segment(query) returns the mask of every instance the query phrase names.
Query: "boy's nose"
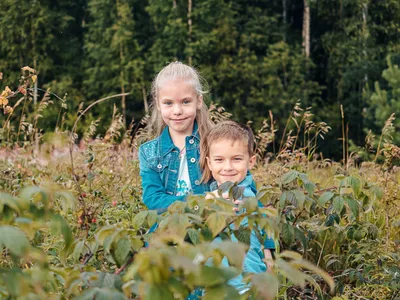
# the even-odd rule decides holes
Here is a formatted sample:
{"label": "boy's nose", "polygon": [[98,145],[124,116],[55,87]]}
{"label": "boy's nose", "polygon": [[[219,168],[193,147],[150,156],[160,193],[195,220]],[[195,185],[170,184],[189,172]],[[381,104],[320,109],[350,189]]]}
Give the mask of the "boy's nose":
{"label": "boy's nose", "polygon": [[227,170],[232,170],[232,164],[230,160],[226,160],[224,165],[224,169]]}

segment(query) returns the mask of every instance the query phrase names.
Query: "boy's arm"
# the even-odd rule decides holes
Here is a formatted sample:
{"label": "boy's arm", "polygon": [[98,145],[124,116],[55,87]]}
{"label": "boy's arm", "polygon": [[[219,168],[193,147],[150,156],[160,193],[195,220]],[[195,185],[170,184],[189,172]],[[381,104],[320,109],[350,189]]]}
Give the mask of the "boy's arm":
{"label": "boy's arm", "polygon": [[159,213],[165,212],[170,205],[176,201],[184,201],[185,196],[179,196],[171,195],[167,194],[166,190],[164,186],[158,173],[149,167],[142,149],[141,147],[139,150],[139,157],[140,175],[142,179],[142,189],[143,193],[142,198],[143,203],[147,206],[149,210],[155,210]]}
{"label": "boy's arm", "polygon": [[270,249],[264,249],[264,251],[265,263],[267,267],[267,271],[270,272],[271,272],[274,265],[274,262],[272,252]]}

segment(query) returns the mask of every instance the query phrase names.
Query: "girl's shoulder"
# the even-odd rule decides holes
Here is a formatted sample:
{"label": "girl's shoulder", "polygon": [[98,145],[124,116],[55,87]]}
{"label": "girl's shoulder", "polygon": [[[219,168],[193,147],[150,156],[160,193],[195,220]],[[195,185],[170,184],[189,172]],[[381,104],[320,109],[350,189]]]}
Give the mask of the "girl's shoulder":
{"label": "girl's shoulder", "polygon": [[153,139],[144,143],[139,146],[139,154],[143,155],[147,157],[152,157],[157,155],[159,147],[158,148],[159,142],[159,138],[161,137],[157,137]]}

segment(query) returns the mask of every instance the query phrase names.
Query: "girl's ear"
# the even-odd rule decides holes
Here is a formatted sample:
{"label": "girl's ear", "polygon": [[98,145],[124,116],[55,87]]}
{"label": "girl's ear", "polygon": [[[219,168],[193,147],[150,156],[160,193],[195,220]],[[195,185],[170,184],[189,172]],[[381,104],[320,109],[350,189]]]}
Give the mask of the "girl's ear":
{"label": "girl's ear", "polygon": [[155,99],[156,101],[156,107],[158,111],[162,110],[160,108],[159,99]]}
{"label": "girl's ear", "polygon": [[209,158],[210,157],[206,157],[206,159],[208,167],[210,170],[211,172],[211,162]]}
{"label": "girl's ear", "polygon": [[251,158],[250,156],[249,163],[249,169],[253,168],[255,165],[256,161],[256,157],[254,154]]}
{"label": "girl's ear", "polygon": [[198,95],[197,102],[197,109],[201,109],[203,105],[203,97],[201,94],[199,97]]}

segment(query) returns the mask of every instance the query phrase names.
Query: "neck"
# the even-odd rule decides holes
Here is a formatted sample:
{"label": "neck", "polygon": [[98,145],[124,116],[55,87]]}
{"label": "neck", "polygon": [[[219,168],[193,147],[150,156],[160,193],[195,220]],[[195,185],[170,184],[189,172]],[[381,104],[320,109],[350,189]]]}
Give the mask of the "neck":
{"label": "neck", "polygon": [[190,127],[190,132],[184,132],[182,133],[169,130],[170,136],[175,146],[179,148],[181,150],[185,147],[186,143],[186,137],[191,135],[193,130],[193,126],[191,129]]}

